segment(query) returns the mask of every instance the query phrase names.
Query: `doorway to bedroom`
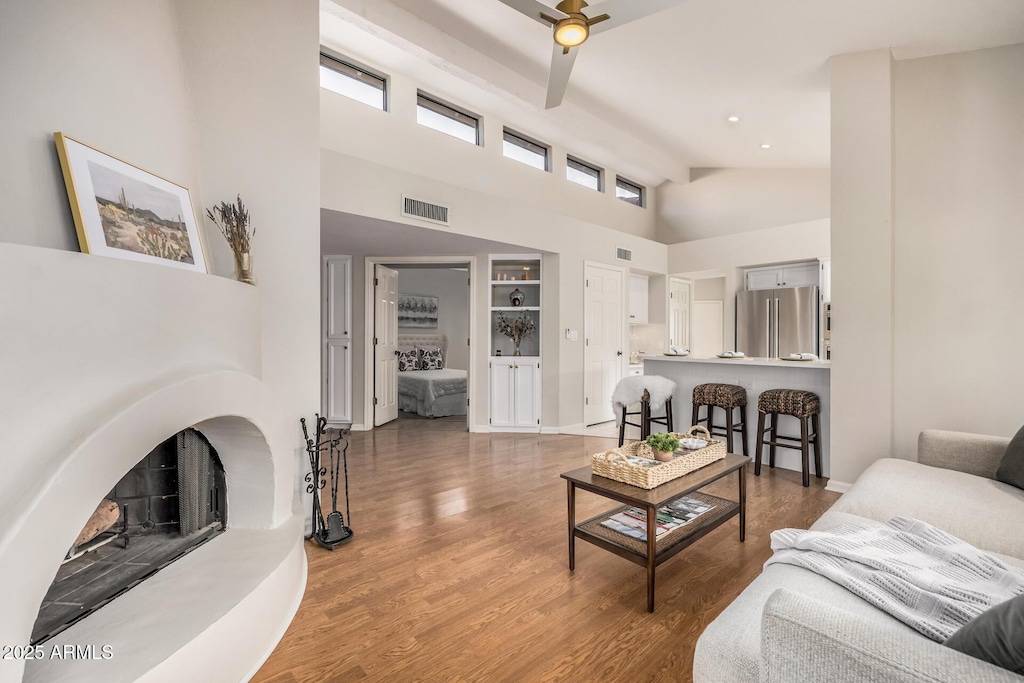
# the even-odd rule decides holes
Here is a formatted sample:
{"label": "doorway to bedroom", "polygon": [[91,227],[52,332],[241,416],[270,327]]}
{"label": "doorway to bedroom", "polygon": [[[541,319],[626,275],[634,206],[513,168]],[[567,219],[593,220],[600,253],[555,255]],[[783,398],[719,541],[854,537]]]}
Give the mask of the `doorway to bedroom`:
{"label": "doorway to bedroom", "polygon": [[425,261],[411,257],[407,259],[390,259],[367,263],[367,291],[372,292],[373,306],[367,308],[367,328],[372,330],[373,422],[375,428],[394,429],[469,431],[472,324],[472,260],[445,259]]}

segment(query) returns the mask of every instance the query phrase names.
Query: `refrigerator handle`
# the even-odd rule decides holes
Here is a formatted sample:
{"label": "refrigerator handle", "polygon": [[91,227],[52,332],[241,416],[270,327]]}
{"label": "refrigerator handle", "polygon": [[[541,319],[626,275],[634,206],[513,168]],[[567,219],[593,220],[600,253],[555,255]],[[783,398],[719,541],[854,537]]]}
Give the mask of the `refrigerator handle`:
{"label": "refrigerator handle", "polygon": [[775,307],[774,313],[775,323],[774,321],[775,337],[774,352],[772,357],[780,357],[780,352],[779,345],[780,341],[779,320],[779,313],[780,301],[779,297],[774,299]]}
{"label": "refrigerator handle", "polygon": [[766,342],[765,351],[767,356],[771,358],[771,331],[772,327],[771,306],[770,298],[765,300],[766,310],[766,318],[767,324],[765,329],[766,335]]}

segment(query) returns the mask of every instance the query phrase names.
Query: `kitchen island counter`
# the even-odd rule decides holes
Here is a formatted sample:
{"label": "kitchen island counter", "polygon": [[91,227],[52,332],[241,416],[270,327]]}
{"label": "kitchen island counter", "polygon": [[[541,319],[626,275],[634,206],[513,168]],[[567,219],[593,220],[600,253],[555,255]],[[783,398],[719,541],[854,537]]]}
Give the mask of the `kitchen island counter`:
{"label": "kitchen island counter", "polygon": [[[705,358],[685,356],[643,355],[644,375],[659,375],[673,380],[676,384],[673,400],[676,431],[685,431],[691,422],[693,388],[698,384],[721,383],[739,385],[747,391],[747,408],[745,417],[749,432],[748,439],[752,459],[756,454],[755,445],[758,412],[757,405],[759,393],[771,389],[787,389],[813,391],[821,398],[820,418],[823,474],[826,478],[830,471],[830,363],[826,361],[785,361],[778,359],[745,357],[739,359]],[[779,448],[777,452],[776,466],[801,472],[801,459],[799,451]],[[790,416],[780,416],[780,434],[799,436],[799,421]],[[716,424],[724,425],[724,410],[716,409]],[[767,470],[768,454],[765,447],[762,474]],[[742,454],[742,448],[735,442],[734,451]],[[724,441],[724,435],[715,438]],[[733,440],[740,439],[737,433]]]}
{"label": "kitchen island counter", "polygon": [[748,357],[736,358],[720,358],[716,356],[709,357],[677,356],[663,355],[644,355],[639,357],[643,361],[658,361],[692,363],[710,363],[727,365],[780,367],[793,368],[830,369],[830,361],[790,361],[777,358]]}

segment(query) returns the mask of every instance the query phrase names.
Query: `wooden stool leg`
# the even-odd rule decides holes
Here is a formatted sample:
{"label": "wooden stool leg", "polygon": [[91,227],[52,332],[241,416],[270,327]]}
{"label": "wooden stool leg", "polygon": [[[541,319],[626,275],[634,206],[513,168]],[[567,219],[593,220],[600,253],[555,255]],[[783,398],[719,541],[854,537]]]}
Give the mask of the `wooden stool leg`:
{"label": "wooden stool leg", "polygon": [[801,443],[802,465],[802,482],[804,487],[809,487],[809,454],[808,431],[808,417],[800,417]]}
{"label": "wooden stool leg", "polygon": [[725,408],[726,418],[726,433],[727,453],[733,453],[733,408]]}
{"label": "wooden stool leg", "polygon": [[812,442],[814,449],[815,476],[820,479],[822,476],[822,458],[820,442],[820,415],[816,413],[812,416],[813,441]]}
{"label": "wooden stool leg", "polygon": [[692,407],[692,411],[691,426],[695,426],[699,424],[699,414],[700,404],[694,403]]}
{"label": "wooden stool leg", "polygon": [[759,476],[761,471],[763,444],[765,421],[765,414],[759,411],[758,414],[757,439],[755,449],[756,447],[756,454],[754,472],[755,476]]}
{"label": "wooden stool leg", "polygon": [[769,466],[774,469],[776,461],[776,444],[778,440],[778,422],[779,414],[774,412],[769,414],[769,425],[768,429],[771,435],[769,450]]}
{"label": "wooden stool leg", "polygon": [[626,426],[627,406],[623,405],[622,410],[621,420],[619,428],[618,442],[618,446],[621,447],[624,443],[624,438]]}
{"label": "wooden stool leg", "polygon": [[748,446],[749,438],[747,426],[747,406],[740,406],[740,426],[742,442],[743,455],[749,457],[749,450]]}
{"label": "wooden stool leg", "polygon": [[674,427],[672,405],[672,397],[669,397],[666,402],[667,432],[674,432]]}
{"label": "wooden stool leg", "polygon": [[650,403],[647,401],[641,401],[641,441],[645,440],[650,434]]}

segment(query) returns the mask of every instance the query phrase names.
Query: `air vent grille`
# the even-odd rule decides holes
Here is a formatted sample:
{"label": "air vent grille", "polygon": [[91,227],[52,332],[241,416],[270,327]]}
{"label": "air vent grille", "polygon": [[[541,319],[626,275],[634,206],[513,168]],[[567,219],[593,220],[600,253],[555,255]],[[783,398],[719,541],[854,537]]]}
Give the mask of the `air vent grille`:
{"label": "air vent grille", "polygon": [[616,258],[620,260],[627,261],[632,261],[632,251],[626,248],[616,247]]}
{"label": "air vent grille", "polygon": [[405,196],[402,197],[403,202],[402,215],[416,218],[435,223],[444,224],[448,224],[449,220],[449,211],[448,207]]}

